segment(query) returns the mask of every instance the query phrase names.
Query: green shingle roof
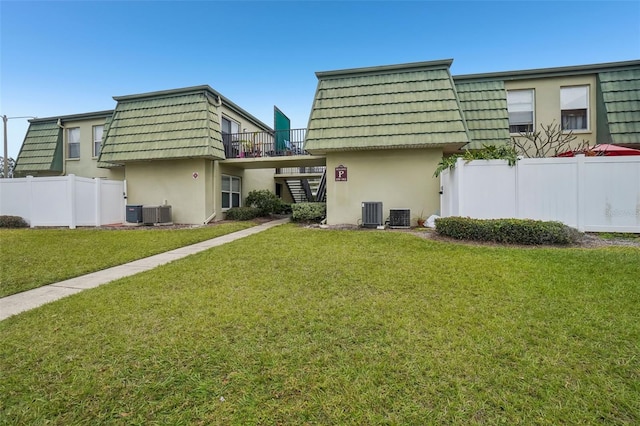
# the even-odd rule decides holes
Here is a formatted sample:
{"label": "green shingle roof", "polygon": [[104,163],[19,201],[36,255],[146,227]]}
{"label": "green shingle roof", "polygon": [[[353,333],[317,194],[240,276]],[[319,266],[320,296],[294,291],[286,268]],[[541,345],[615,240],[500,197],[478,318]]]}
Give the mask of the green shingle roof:
{"label": "green shingle roof", "polygon": [[[106,118],[102,137],[102,146],[104,146],[106,138],[113,116],[110,116]],[[102,161],[98,161],[97,166],[97,167],[102,168],[112,168],[120,166],[122,166],[122,164],[111,163]]]}
{"label": "green shingle roof", "polygon": [[62,128],[57,125],[57,120],[43,122],[31,122],[16,162],[15,171],[17,173],[23,174],[43,172],[62,172],[63,168],[62,159],[62,139],[63,137]]}
{"label": "green shingle roof", "polygon": [[305,146],[307,151],[319,153],[336,150],[378,149],[441,146],[452,144],[461,146],[469,141],[467,132],[449,70],[451,60],[317,73],[319,80],[309,123]]}
{"label": "green shingle roof", "polygon": [[496,145],[509,143],[510,139],[507,107],[506,92],[503,81],[456,82],[456,88],[469,132],[471,142],[463,148],[468,149],[480,149],[485,145]]}
{"label": "green shingle roof", "polygon": [[203,157],[208,158],[225,159],[217,108],[220,98],[208,85],[196,87],[114,98],[118,103],[104,141],[100,158],[101,163],[120,163],[130,161]]}
{"label": "green shingle roof", "polygon": [[624,144],[640,144],[640,67],[633,69],[598,73],[598,77],[606,114],[606,118],[611,143]]}

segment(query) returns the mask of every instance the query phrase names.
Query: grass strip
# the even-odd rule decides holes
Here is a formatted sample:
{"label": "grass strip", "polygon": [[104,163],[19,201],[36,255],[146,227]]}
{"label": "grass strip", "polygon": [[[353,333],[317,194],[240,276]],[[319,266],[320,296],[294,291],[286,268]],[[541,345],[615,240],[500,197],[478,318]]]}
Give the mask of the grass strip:
{"label": "grass strip", "polygon": [[431,241],[400,233],[310,230],[288,224],[62,300],[0,322],[2,371],[0,386],[0,416],[5,424],[444,424],[637,424],[640,420],[640,326],[636,312],[640,299],[640,250],[633,248],[577,249],[523,249],[461,245]]}
{"label": "grass strip", "polygon": [[176,229],[164,229],[160,227],[140,227],[123,230],[99,229],[0,229],[0,268],[0,297],[6,296],[114,266],[237,231],[253,226],[255,222],[228,222],[213,226]]}

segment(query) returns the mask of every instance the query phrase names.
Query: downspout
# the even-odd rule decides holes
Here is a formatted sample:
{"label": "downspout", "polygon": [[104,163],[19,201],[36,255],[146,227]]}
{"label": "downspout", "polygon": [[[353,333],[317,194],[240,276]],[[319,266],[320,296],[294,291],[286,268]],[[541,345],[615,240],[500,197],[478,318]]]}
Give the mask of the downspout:
{"label": "downspout", "polygon": [[215,182],[216,184],[217,176],[217,170],[219,170],[219,160],[214,160],[213,165],[213,183],[212,187],[213,197],[213,213],[205,220],[203,224],[206,225],[209,223],[216,217],[217,213],[216,207],[217,193],[215,189],[216,187]]}
{"label": "downspout", "polygon": [[218,212],[214,211],[211,216],[210,216],[205,220],[203,224],[206,225],[212,220],[214,219]]}
{"label": "downspout", "polygon": [[126,224],[126,215],[127,203],[128,203],[127,199],[128,199],[127,185],[126,174],[123,180],[123,208],[124,209],[120,210],[125,212],[125,216],[122,224]]}
{"label": "downspout", "polygon": [[57,123],[56,123],[59,128],[62,129],[63,133],[62,144],[62,156],[63,154],[62,162],[63,168],[62,166],[62,171],[60,176],[65,176],[66,174],[66,160],[65,139],[65,133],[64,135],[65,126],[62,124],[61,119],[58,118]]}
{"label": "downspout", "polygon": [[[213,211],[211,215],[204,221],[203,225],[206,225],[212,221],[216,217],[217,213],[216,206],[217,194],[215,189],[216,185],[217,175],[217,170],[219,170],[219,160],[214,160],[213,165],[213,182],[212,186],[213,198]],[[216,95],[217,100],[214,104],[215,108],[220,108],[222,105],[222,99],[220,95]],[[221,114],[221,110],[218,115],[220,120]]]}

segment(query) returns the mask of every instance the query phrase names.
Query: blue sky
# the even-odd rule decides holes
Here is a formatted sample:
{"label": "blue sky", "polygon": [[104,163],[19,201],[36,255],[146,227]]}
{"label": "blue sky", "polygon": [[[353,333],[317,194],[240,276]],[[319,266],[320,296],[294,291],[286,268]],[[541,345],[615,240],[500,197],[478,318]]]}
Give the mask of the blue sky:
{"label": "blue sky", "polygon": [[[288,115],[294,128],[306,127],[317,82],[314,72],[319,71],[453,58],[452,74],[464,74],[586,64],[640,59],[640,1],[547,1],[525,2],[439,1],[401,2],[260,1],[128,2],[0,1],[0,115],[45,117],[114,109],[113,96],[208,84],[266,123],[272,125],[274,104]],[[9,157],[17,156],[29,123],[24,118],[9,120]]]}

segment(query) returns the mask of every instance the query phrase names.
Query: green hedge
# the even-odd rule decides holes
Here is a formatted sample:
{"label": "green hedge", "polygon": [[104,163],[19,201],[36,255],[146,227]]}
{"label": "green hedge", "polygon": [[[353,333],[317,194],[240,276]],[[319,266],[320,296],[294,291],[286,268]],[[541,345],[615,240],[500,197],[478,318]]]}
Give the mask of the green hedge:
{"label": "green hedge", "polygon": [[565,245],[577,242],[581,238],[581,233],[575,229],[556,221],[542,221],[519,219],[490,219],[486,220],[457,217],[448,217],[435,219],[436,232],[441,235],[457,239],[461,239],[514,244],[537,245]]}
{"label": "green hedge", "polygon": [[0,218],[0,228],[25,228],[30,226],[21,216],[2,215]]}
{"label": "green hedge", "polygon": [[291,205],[292,211],[292,221],[297,222],[319,222],[326,217],[326,203],[297,203]]}
{"label": "green hedge", "polygon": [[254,207],[248,207],[245,206],[232,208],[226,211],[225,219],[230,220],[235,220],[240,221],[251,220],[257,217],[261,216],[260,210]]}
{"label": "green hedge", "polygon": [[252,190],[248,195],[245,201],[245,206],[254,207],[258,209],[261,216],[267,216],[271,214],[286,214],[291,212],[290,206],[274,194],[268,190]]}

